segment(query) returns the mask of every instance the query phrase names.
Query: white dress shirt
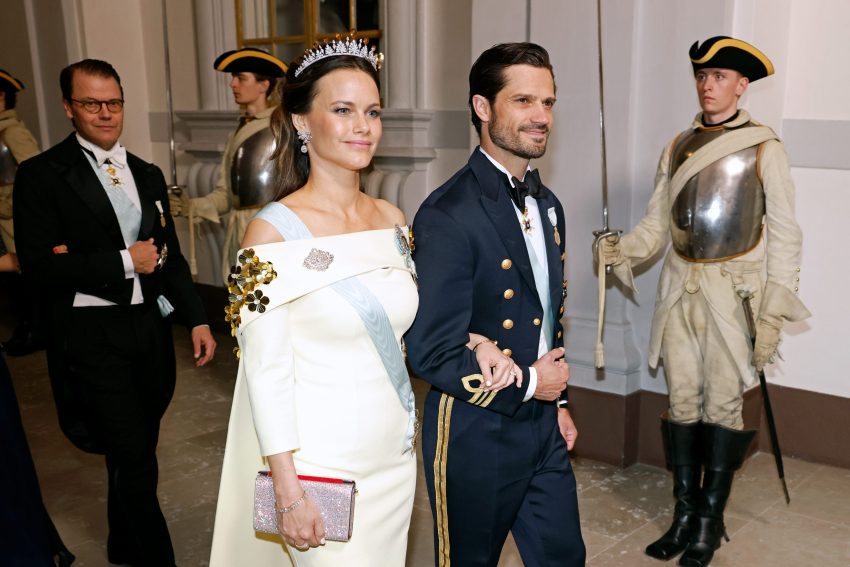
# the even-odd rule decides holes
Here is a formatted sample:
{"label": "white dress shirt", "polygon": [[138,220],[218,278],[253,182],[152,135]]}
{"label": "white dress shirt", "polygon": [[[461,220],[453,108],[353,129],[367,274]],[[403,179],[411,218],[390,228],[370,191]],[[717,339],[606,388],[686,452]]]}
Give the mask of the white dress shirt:
{"label": "white dress shirt", "polygon": [[[546,274],[548,287],[548,259],[543,232],[543,226],[537,201],[534,197],[525,196],[525,204],[531,228],[528,234],[534,251]],[[533,397],[537,383],[536,368],[529,367],[529,386],[523,401],[527,401]],[[512,187],[513,185],[513,175],[498,162],[483,150],[479,148],[482,153],[493,165],[507,176]],[[538,345],[538,359],[548,352],[547,342],[543,329],[541,328]],[[518,222],[523,226],[525,219],[523,213],[511,199],[511,201],[516,213]],[[527,171],[532,169],[529,164]]]}
{"label": "white dress shirt", "polygon": [[[121,179],[121,188],[127,195],[133,204],[141,211],[140,197],[134,179],[125,159],[115,155],[117,150],[121,147],[119,141],[109,150],[105,150],[83,138],[77,132],[76,137],[81,147],[90,151],[95,155],[96,164],[91,164],[100,183],[101,178],[97,170],[105,171],[108,165],[104,162],[108,159],[115,168],[117,177]],[[134,243],[125,241],[125,249],[120,250],[126,279],[133,279],[133,288],[131,304],[141,304],[144,300],[138,275],[134,269],[132,258],[127,248]],[[113,306],[115,303],[96,296],[76,292],[73,303],[73,307]],[[70,249],[68,253],[74,253]]]}

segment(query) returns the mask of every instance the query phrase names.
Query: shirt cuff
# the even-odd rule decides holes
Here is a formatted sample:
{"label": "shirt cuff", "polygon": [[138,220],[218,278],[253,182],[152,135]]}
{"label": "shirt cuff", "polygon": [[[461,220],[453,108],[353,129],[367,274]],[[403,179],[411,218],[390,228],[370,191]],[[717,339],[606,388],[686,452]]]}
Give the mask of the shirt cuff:
{"label": "shirt cuff", "polygon": [[120,251],[124,268],[125,275],[125,279],[131,279],[134,277],[135,273],[132,257],[127,249],[125,249]]}
{"label": "shirt cuff", "polygon": [[525,395],[523,399],[523,402],[530,400],[533,396],[535,392],[537,383],[537,373],[535,368],[529,366],[528,387]]}

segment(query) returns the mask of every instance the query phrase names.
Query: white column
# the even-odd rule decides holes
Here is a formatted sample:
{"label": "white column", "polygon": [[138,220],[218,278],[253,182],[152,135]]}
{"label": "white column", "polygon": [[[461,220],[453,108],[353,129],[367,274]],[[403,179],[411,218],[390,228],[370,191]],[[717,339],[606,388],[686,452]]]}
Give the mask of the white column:
{"label": "white column", "polygon": [[416,103],[416,65],[417,61],[416,48],[417,29],[416,18],[417,11],[416,0],[392,0],[385,3],[385,46],[388,83],[386,87],[387,98],[386,105],[391,108],[408,109],[414,108]]}

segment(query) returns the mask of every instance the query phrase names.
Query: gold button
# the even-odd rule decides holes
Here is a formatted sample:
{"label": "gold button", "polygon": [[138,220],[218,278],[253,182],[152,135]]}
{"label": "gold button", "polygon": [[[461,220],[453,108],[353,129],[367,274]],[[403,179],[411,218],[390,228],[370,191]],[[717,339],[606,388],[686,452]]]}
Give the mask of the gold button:
{"label": "gold button", "polygon": [[561,306],[559,312],[559,314],[563,314],[564,312],[564,306]]}
{"label": "gold button", "polygon": [[512,329],[512,328],[514,324],[512,320],[511,319],[507,319],[503,321],[502,325],[504,329]]}
{"label": "gold button", "polygon": [[501,263],[501,267],[503,270],[507,270],[511,268],[512,266],[512,261],[509,259],[504,259]]}
{"label": "gold button", "polygon": [[800,288],[796,287],[794,289],[795,292],[798,292],[798,289]]}
{"label": "gold button", "polygon": [[534,318],[533,320],[533,324],[536,326],[538,326],[541,324],[541,320],[538,318]]}
{"label": "gold button", "polygon": [[504,299],[508,300],[513,298],[515,293],[513,289],[508,289],[504,291],[503,295]]}
{"label": "gold button", "polygon": [[566,289],[568,286],[568,280],[563,280],[563,284],[562,284],[564,289]]}
{"label": "gold button", "polygon": [[800,272],[801,271],[799,266],[798,268],[797,266],[796,271],[796,272]]}
{"label": "gold button", "polygon": [[563,334],[563,331],[559,330],[557,333],[557,337],[558,339],[562,338]]}
{"label": "gold button", "polygon": [[502,351],[505,356],[512,356],[512,351],[510,348],[506,348],[502,350]]}
{"label": "gold button", "polygon": [[565,253],[562,253],[560,257],[561,261],[564,261],[565,259]]}

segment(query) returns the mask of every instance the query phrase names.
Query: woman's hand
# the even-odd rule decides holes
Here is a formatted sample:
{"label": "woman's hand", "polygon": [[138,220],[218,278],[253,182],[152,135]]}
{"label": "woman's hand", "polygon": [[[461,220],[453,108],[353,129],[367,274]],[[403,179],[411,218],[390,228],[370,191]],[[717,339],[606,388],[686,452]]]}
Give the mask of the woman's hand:
{"label": "woman's hand", "polygon": [[470,341],[467,346],[474,351],[483,377],[481,389],[485,391],[495,391],[500,390],[514,383],[521,388],[523,378],[521,369],[515,364],[513,360],[502,352],[494,342],[481,335],[470,333]]}
{"label": "woman's hand", "polygon": [[283,513],[279,500],[277,507],[278,530],[285,542],[299,550],[304,551],[310,548],[325,544],[325,532],[324,523],[318,508],[308,494],[302,491],[302,496],[297,499],[283,504],[291,510]]}
{"label": "woman's hand", "polygon": [[301,551],[305,551],[310,548],[325,544],[325,532],[324,523],[317,505],[304,490],[297,476],[291,451],[267,456],[271,470],[276,502],[276,510],[279,533],[287,544]]}

